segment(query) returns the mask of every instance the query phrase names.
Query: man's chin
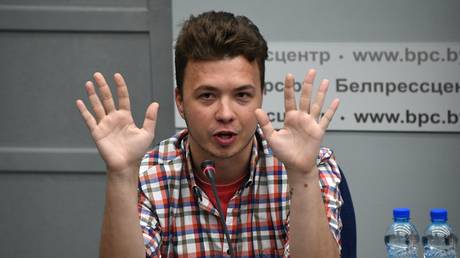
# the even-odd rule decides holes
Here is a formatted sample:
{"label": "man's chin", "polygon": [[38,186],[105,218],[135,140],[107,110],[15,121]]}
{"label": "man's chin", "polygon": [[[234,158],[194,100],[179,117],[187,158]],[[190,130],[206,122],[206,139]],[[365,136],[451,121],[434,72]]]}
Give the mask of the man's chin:
{"label": "man's chin", "polygon": [[224,148],[220,147],[213,150],[209,153],[212,155],[212,159],[216,160],[227,160],[235,158],[239,155],[242,155],[248,145],[249,144],[247,144],[243,146],[231,145],[233,146],[228,146]]}
{"label": "man's chin", "polygon": [[235,157],[238,152],[236,151],[216,151],[211,153],[211,159],[216,160],[225,160],[230,159],[234,157]]}

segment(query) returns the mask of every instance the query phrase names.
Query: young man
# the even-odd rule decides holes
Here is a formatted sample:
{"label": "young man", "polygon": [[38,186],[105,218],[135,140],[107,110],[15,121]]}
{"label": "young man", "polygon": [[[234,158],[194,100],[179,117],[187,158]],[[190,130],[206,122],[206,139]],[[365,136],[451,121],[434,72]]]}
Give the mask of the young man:
{"label": "young man", "polygon": [[[93,75],[102,97],[97,96],[93,82],[87,82],[86,89],[94,114],[90,113],[81,100],[77,100],[77,105],[107,166],[107,192],[100,251],[102,257],[167,257],[171,256],[200,257],[223,256],[252,257],[256,256],[339,257],[341,221],[338,214],[342,202],[338,188],[340,173],[330,150],[320,147],[321,141],[338,105],[337,99],[332,102],[324,116],[320,116],[328,85],[327,79],[322,81],[314,100],[310,101],[315,73],[311,69],[304,79],[299,106],[294,99],[294,77],[288,74],[285,81],[285,125],[280,131],[274,130],[266,114],[261,109],[264,81],[264,63],[267,56],[267,45],[255,25],[245,17],[222,12],[207,12],[186,21],[178,38],[175,49],[176,80],[177,86],[175,94],[176,105],[188,128],[161,142],[155,149],[144,154],[154,137],[158,104],[153,102],[148,108],[142,129],[135,126],[131,114],[127,87],[120,73],[114,75],[120,109],[116,109],[109,87],[100,73]],[[214,161],[218,197],[213,196],[212,184],[201,167],[204,160]],[[222,211],[218,211],[218,206],[223,206]]]}

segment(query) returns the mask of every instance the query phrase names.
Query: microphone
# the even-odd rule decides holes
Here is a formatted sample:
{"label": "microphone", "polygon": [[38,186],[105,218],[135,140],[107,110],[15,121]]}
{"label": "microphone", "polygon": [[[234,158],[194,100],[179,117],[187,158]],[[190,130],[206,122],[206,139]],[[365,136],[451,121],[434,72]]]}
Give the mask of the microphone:
{"label": "microphone", "polygon": [[227,243],[229,247],[229,253],[232,258],[236,256],[235,255],[226,224],[224,219],[220,201],[217,191],[215,180],[215,166],[214,161],[210,160],[204,160],[200,165],[202,171],[210,181],[213,193],[213,194],[215,198],[220,219],[224,232]]}
{"label": "microphone", "polygon": [[210,160],[205,160],[200,164],[201,169],[205,175],[206,175],[209,180],[215,182],[215,166],[214,161]]}

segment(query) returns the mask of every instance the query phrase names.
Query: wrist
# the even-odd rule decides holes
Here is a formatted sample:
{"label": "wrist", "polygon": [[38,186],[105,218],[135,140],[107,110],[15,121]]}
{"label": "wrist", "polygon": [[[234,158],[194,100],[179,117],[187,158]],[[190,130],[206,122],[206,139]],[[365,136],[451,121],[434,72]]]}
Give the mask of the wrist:
{"label": "wrist", "polygon": [[308,170],[292,169],[288,169],[287,167],[288,177],[288,183],[291,187],[298,186],[302,186],[306,184],[318,183],[319,179],[319,172],[316,166],[314,166],[314,167]]}
{"label": "wrist", "polygon": [[107,180],[110,181],[121,183],[121,182],[134,183],[135,183],[137,187],[138,177],[139,166],[137,165],[132,165],[123,168],[119,168],[115,169],[111,168],[107,168]]}

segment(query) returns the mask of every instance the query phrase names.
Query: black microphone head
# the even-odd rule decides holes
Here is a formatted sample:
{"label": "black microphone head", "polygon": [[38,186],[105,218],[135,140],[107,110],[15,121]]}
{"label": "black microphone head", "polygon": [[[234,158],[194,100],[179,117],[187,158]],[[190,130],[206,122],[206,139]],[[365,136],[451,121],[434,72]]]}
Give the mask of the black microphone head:
{"label": "black microphone head", "polygon": [[200,165],[202,171],[208,178],[213,184],[214,180],[215,166],[214,161],[210,160],[204,160]]}
{"label": "black microphone head", "polygon": [[204,160],[203,163],[202,161],[200,165],[201,169],[201,170],[205,170],[205,168],[210,167],[214,168],[215,166],[215,165],[214,161],[210,160]]}

